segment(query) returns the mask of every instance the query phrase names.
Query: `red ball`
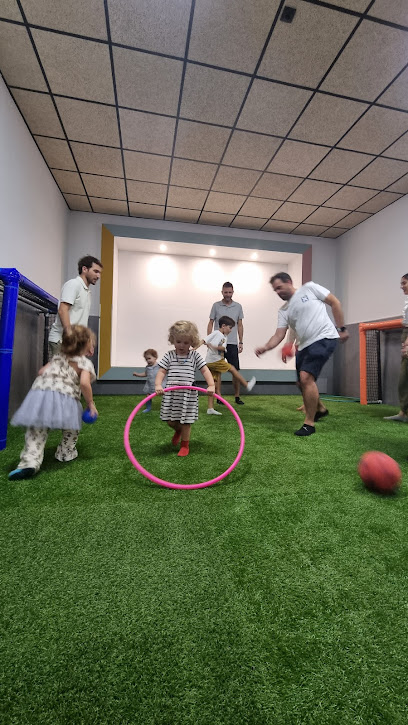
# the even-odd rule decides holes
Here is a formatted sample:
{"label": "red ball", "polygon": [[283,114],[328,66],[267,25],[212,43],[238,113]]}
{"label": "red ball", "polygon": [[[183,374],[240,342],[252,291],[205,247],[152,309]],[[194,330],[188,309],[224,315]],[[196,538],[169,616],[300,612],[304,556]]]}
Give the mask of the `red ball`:
{"label": "red ball", "polygon": [[401,470],[397,462],[392,458],[386,454],[378,451],[368,451],[361,458],[358,465],[358,472],[366,487],[380,493],[389,493],[393,492],[400,486],[402,477]]}

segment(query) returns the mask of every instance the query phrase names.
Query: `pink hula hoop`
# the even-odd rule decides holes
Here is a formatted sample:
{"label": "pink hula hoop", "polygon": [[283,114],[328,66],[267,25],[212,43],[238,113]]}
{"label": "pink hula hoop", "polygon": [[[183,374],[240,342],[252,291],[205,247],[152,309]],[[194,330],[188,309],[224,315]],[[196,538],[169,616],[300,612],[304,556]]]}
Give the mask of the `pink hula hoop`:
{"label": "pink hula hoop", "polygon": [[[158,394],[153,393],[141,401],[135,408],[130,415],[126,423],[124,431],[124,445],[128,458],[134,466],[140,473],[153,482],[167,488],[176,489],[194,489],[203,488],[214,484],[223,479],[230,474],[237,465],[241,458],[243,453],[245,442],[245,435],[242,422],[234,408],[224,399],[220,396],[214,394],[215,398],[222,401],[227,408],[233,415],[237,422],[240,433],[240,445],[238,453],[234,461],[225,472],[214,478],[208,481],[194,484],[179,484],[166,481],[155,476],[145,469],[136,459],[131,449],[129,439],[130,427],[133,420],[137,413],[143,405]],[[173,390],[186,389],[196,390],[200,392],[206,393],[206,389],[194,386],[174,386],[165,388],[165,392]]]}

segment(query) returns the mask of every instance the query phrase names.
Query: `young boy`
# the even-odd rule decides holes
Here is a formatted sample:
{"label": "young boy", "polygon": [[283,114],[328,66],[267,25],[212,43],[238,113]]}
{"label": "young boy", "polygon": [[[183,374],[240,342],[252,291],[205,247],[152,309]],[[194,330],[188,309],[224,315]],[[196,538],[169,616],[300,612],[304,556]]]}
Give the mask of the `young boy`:
{"label": "young boy", "polygon": [[[230,372],[235,379],[239,380],[242,385],[250,392],[254,387],[257,379],[253,376],[249,382],[244,379],[234,366],[227,362],[224,356],[227,344],[227,337],[235,323],[233,319],[227,316],[222,316],[219,320],[219,329],[213,332],[204,339],[200,344],[206,344],[208,348],[206,359],[206,363],[212,374],[216,385],[221,378],[222,372]],[[214,409],[214,397],[209,395],[207,414],[212,415],[221,415],[220,412]]]}

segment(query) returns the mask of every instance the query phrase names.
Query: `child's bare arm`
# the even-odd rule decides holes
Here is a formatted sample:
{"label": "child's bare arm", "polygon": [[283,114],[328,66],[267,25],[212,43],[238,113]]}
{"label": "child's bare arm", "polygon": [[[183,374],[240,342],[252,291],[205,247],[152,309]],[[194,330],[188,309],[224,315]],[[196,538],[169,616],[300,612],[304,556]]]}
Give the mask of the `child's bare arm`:
{"label": "child's bare arm", "polygon": [[143,373],[139,373],[135,371],[133,372],[133,376],[140,377],[147,377],[147,375],[146,371],[142,372]]}
{"label": "child's bare arm", "polygon": [[208,385],[207,390],[207,394],[211,396],[212,395],[214,394],[215,390],[215,386],[213,377],[209,369],[206,364],[200,371]]}
{"label": "child's bare arm", "polygon": [[81,370],[80,375],[80,385],[81,391],[86,403],[88,408],[92,415],[99,415],[95,405],[93,401],[93,394],[91,384],[91,379],[90,372],[85,370]]}
{"label": "child's bare arm", "polygon": [[166,371],[164,368],[160,368],[156,376],[155,381],[155,391],[158,395],[163,394],[163,389],[162,384],[164,379],[166,375]]}

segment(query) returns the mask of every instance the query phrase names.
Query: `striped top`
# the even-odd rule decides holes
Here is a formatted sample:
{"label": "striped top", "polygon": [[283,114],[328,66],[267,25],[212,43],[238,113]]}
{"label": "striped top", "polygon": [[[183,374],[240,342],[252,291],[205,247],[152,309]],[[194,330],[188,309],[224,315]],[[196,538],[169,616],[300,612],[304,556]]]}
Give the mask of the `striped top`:
{"label": "striped top", "polygon": [[[193,386],[195,381],[195,374],[196,370],[201,370],[206,364],[204,359],[196,350],[190,350],[186,358],[178,357],[175,350],[171,350],[165,354],[159,362],[159,367],[167,370],[167,386],[184,385]],[[192,423],[198,419],[198,391],[183,390],[164,393],[161,406],[160,417],[163,420],[178,421],[183,424]]]}

